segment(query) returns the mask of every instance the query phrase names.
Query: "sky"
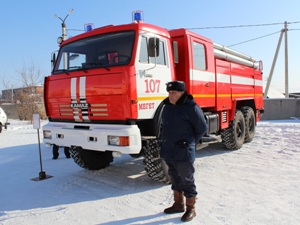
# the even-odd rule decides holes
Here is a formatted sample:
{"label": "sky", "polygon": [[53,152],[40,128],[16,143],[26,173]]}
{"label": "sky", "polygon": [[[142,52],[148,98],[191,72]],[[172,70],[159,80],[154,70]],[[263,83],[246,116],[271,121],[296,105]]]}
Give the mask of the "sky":
{"label": "sky", "polygon": [[[114,25],[131,23],[132,11],[141,9],[144,13],[144,21],[151,24],[155,24],[168,29],[187,28],[199,34],[209,38],[214,42],[226,46],[234,45],[232,48],[263,62],[264,66],[264,82],[266,83],[271,67],[281,31],[284,27],[284,22],[288,21],[288,80],[289,92],[300,92],[300,76],[299,57],[300,47],[299,43],[300,37],[300,19],[299,10],[300,4],[299,0],[276,1],[268,1],[254,0],[250,1],[230,0],[213,0],[209,1],[189,0],[184,1],[178,0],[168,1],[154,0],[150,1],[136,0],[112,0],[108,1],[94,0],[85,1],[73,0],[28,0],[24,1],[14,0],[0,0],[0,6],[2,10],[0,16],[1,38],[0,47],[2,55],[0,62],[0,91],[8,87],[18,88],[23,84],[18,73],[25,67],[33,65],[42,72],[42,77],[50,75],[51,69],[50,57],[52,52],[58,50],[57,37],[61,36],[61,21],[53,15],[57,15],[63,19],[72,8],[73,12],[65,19],[69,38],[83,32],[84,24],[92,23],[97,27],[113,24]],[[273,76],[271,85],[283,92],[285,91],[285,80],[284,39],[283,37]],[[236,28],[214,28],[233,26]],[[207,28],[211,29],[195,29],[193,28]],[[246,43],[236,45],[242,42]]]}
{"label": "sky", "polygon": [[[164,224],[182,224],[180,220],[181,214],[165,215],[162,210],[173,204],[172,193],[170,185],[159,183],[150,179],[145,172],[142,158],[132,158],[128,155],[124,155],[120,158],[115,158],[108,168],[97,171],[91,171],[80,168],[72,159],[67,159],[61,150],[58,160],[52,160],[51,148],[48,148],[41,142],[42,171],[52,178],[34,181],[38,176],[41,169],[39,158],[39,152],[37,130],[26,121],[10,120],[11,125],[0,134],[0,181],[1,185],[0,198],[0,224],[11,225],[41,224],[46,225],[68,225],[72,224],[81,225],[123,225],[128,224],[132,225],[143,224],[151,225]],[[264,121],[258,122],[255,136],[252,142],[244,144],[242,148],[236,151],[226,151],[218,138],[212,143],[204,142],[196,153],[195,171],[195,181],[198,193],[196,204],[196,211],[197,215],[189,225],[285,225],[300,224],[300,119],[295,118],[290,120],[274,121]]]}

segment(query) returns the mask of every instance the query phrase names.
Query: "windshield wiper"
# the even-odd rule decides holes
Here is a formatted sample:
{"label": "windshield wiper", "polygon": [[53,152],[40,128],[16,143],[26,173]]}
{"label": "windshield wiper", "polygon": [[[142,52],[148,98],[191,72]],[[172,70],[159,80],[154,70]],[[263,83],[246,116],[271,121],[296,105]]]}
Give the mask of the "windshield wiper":
{"label": "windshield wiper", "polygon": [[69,67],[69,72],[71,71],[75,71],[84,70],[82,71],[87,72],[86,68],[79,66],[73,66]]}
{"label": "windshield wiper", "polygon": [[97,67],[107,69],[105,70],[110,71],[109,67],[105,66],[106,64],[101,63],[97,63],[93,62],[94,63],[85,63],[83,64],[83,68],[87,69],[88,68],[93,68],[95,65]]}
{"label": "windshield wiper", "polygon": [[60,70],[55,70],[54,73],[57,73],[62,72],[68,75],[69,75],[69,71],[66,69],[58,69]]}

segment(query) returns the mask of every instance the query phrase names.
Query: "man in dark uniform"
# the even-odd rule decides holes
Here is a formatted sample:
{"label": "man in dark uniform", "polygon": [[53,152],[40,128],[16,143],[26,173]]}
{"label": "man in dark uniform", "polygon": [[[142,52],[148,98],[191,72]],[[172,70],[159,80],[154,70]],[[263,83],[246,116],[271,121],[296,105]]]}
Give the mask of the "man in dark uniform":
{"label": "man in dark uniform", "polygon": [[[184,222],[192,220],[196,216],[195,205],[197,192],[194,180],[194,174],[195,170],[194,166],[196,145],[207,131],[207,124],[202,109],[194,102],[192,95],[188,94],[186,90],[185,83],[181,81],[174,81],[167,83],[167,90],[170,96],[164,100],[165,106],[162,115],[162,130],[161,137],[162,141],[161,152],[161,156],[166,162],[169,168],[168,172],[171,178],[172,185],[171,186],[174,196],[174,204],[163,211],[167,214],[185,212],[181,219]],[[186,199],[186,203],[184,206],[184,196]]]}

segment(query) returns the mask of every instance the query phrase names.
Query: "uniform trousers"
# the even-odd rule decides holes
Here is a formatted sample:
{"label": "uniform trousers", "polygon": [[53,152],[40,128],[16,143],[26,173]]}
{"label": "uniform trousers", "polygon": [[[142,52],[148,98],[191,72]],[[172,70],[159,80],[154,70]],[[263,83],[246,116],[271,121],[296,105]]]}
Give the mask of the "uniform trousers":
{"label": "uniform trousers", "polygon": [[195,168],[194,166],[194,162],[184,162],[170,161],[166,161],[167,166],[168,165],[169,169],[168,173],[171,178],[171,180],[172,184],[171,189],[175,191],[183,192],[185,197],[188,198],[193,197],[197,195],[196,187],[194,177]]}

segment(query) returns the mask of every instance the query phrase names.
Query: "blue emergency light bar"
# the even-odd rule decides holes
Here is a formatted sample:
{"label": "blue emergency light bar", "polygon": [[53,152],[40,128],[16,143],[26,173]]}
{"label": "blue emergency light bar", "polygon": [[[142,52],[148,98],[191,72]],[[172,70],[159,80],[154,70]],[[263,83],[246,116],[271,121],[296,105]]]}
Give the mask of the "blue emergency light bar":
{"label": "blue emergency light bar", "polygon": [[133,22],[138,22],[143,21],[143,11],[139,10],[135,11],[133,11],[132,14],[132,18]]}

